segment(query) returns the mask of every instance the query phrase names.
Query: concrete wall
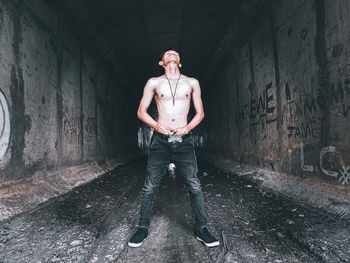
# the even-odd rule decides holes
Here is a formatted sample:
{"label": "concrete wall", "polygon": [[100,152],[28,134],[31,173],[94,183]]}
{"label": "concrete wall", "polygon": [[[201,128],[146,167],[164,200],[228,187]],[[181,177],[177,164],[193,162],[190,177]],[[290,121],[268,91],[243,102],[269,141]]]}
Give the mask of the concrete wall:
{"label": "concrete wall", "polygon": [[350,43],[350,2],[345,0],[281,0],[269,2],[256,16],[252,23],[246,25],[246,30],[231,42],[228,58],[222,59],[221,68],[208,85],[215,86],[210,92],[206,101],[207,113],[205,127],[207,135],[203,151],[220,154],[243,162],[272,168],[282,172],[304,176],[316,176],[328,179],[335,183],[350,184],[350,178],[350,135],[349,130],[350,120]]}
{"label": "concrete wall", "polygon": [[[97,45],[94,36],[86,33],[79,23],[62,8],[51,6],[42,0],[19,1],[0,0],[0,140],[0,182],[26,177],[41,169],[48,169],[79,164],[92,161],[102,162],[135,150],[137,143],[135,139],[137,133],[136,124],[129,121],[125,114],[129,112],[136,116],[121,80],[123,76],[112,66],[118,62],[107,58]],[[129,136],[133,130],[135,136]]]}

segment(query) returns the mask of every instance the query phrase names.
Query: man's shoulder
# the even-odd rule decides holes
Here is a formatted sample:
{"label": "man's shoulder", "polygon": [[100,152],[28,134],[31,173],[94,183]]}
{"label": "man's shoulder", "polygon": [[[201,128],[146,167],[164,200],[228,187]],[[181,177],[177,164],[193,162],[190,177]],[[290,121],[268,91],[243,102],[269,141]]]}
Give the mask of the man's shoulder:
{"label": "man's shoulder", "polygon": [[195,83],[199,81],[196,79],[197,78],[187,76],[183,74],[182,73],[181,78],[192,83]]}
{"label": "man's shoulder", "polygon": [[148,79],[146,87],[147,86],[153,88],[155,88],[159,83],[161,78],[159,77],[152,77]]}
{"label": "man's shoulder", "polygon": [[186,81],[191,84],[191,86],[197,85],[199,82],[196,78],[183,75]]}
{"label": "man's shoulder", "polygon": [[154,76],[156,77],[152,77],[148,79],[148,82],[151,84],[156,84],[163,79],[162,76]]}

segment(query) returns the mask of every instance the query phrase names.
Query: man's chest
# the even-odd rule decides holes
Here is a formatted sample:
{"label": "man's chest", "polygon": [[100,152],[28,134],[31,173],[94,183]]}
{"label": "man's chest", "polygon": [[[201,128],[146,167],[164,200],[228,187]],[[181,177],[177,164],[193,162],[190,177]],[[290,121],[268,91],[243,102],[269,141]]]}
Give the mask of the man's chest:
{"label": "man's chest", "polygon": [[155,94],[156,98],[160,100],[164,100],[173,99],[174,95],[176,100],[181,99],[189,99],[191,98],[192,88],[188,83],[184,82],[179,82],[177,86],[176,87],[176,82],[172,83],[171,81],[170,86],[168,82],[162,82],[157,86],[155,90]]}

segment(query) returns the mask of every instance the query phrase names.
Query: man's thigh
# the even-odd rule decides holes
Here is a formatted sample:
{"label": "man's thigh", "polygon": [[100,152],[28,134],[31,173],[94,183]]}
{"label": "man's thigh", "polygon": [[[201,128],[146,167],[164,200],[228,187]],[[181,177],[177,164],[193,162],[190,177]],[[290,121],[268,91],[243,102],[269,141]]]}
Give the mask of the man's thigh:
{"label": "man's thigh", "polygon": [[184,141],[184,145],[182,145],[183,147],[177,152],[175,156],[174,161],[176,168],[176,174],[183,180],[186,185],[193,189],[198,190],[200,189],[200,184],[199,180],[197,176],[198,170],[196,154],[195,153],[193,140],[194,139],[190,138],[188,140]]}
{"label": "man's thigh", "polygon": [[168,166],[170,162],[171,157],[171,153],[169,148],[159,139],[152,136],[149,148],[148,155],[148,159],[146,171],[145,187],[158,187],[161,179],[165,173]]}

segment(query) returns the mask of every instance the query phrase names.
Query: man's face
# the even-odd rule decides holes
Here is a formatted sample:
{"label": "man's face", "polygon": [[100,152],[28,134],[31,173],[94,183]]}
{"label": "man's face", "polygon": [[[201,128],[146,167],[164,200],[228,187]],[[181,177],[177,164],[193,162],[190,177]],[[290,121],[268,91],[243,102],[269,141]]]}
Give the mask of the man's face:
{"label": "man's face", "polygon": [[178,53],[176,51],[172,50],[169,50],[165,52],[163,56],[162,60],[165,65],[171,62],[175,62],[177,64],[181,63],[180,62],[180,57]]}

